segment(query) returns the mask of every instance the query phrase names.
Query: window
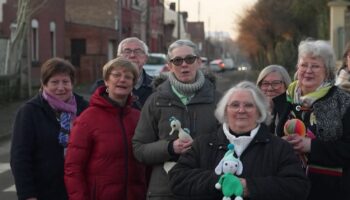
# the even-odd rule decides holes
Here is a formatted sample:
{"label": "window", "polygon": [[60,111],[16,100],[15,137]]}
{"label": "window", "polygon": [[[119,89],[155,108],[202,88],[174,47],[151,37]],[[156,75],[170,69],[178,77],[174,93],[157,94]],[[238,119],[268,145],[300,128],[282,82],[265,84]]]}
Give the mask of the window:
{"label": "window", "polygon": [[56,26],[55,22],[50,22],[50,43],[51,53],[51,57],[56,57]]}

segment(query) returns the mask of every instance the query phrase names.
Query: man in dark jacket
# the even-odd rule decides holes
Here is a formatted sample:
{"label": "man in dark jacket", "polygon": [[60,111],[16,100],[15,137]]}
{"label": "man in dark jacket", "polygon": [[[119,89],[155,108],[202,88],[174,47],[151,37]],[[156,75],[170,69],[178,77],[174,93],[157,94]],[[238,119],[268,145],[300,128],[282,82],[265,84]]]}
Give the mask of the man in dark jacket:
{"label": "man in dark jacket", "polygon": [[[149,95],[153,92],[151,84],[152,82],[152,77],[147,74],[143,68],[143,66],[146,62],[148,57],[148,48],[146,44],[141,40],[135,37],[130,37],[121,41],[118,47],[117,53],[117,57],[123,57],[128,59],[134,63],[139,67],[140,75],[138,80],[132,92],[134,98],[133,107],[141,111],[141,109]],[[91,93],[93,93],[99,86],[104,85],[104,80],[100,79],[95,82],[91,88]]]}

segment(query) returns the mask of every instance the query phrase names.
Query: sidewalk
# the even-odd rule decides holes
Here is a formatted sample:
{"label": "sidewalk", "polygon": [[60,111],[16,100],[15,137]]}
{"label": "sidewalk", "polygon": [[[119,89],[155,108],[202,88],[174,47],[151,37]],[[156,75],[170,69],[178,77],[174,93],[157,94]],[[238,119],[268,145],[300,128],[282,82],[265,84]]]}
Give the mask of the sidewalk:
{"label": "sidewalk", "polygon": [[[5,103],[0,104],[0,142],[7,139],[11,138],[12,130],[14,121],[17,111],[21,105],[27,101],[29,100],[27,99],[23,99],[25,100],[16,100],[11,102]],[[80,95],[81,95],[87,100],[89,100],[90,95],[88,92],[90,85],[86,86],[75,86],[75,87],[74,91]]]}
{"label": "sidewalk", "polygon": [[0,106],[0,141],[2,141],[10,138],[12,131],[13,121],[14,121],[17,109],[19,108],[21,104],[22,104],[27,100],[19,100],[4,104],[2,104]]}

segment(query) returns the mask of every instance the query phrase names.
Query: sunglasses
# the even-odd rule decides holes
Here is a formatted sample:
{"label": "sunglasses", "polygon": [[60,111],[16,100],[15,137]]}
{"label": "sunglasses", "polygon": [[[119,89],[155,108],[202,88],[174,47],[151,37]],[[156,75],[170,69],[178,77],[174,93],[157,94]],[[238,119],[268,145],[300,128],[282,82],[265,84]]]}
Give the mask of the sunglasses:
{"label": "sunglasses", "polygon": [[184,62],[187,64],[193,64],[198,57],[193,55],[187,55],[187,56],[183,58],[179,57],[176,57],[172,59],[170,59],[170,62],[176,66],[181,66],[183,63]]}

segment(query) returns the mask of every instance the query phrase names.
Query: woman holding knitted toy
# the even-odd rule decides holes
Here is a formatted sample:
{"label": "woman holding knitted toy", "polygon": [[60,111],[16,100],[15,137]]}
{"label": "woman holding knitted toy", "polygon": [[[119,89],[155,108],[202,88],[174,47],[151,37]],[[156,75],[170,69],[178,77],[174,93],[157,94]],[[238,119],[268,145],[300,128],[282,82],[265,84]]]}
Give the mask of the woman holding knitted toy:
{"label": "woman holding knitted toy", "polygon": [[[220,172],[226,171],[219,169],[227,164],[222,163],[229,158],[229,162],[235,162],[239,160],[236,165],[238,169],[234,179],[235,187],[231,190],[239,190],[243,188],[243,198],[254,200],[301,200],[306,199],[309,189],[309,183],[300,165],[297,157],[290,145],[285,141],[271,134],[267,126],[269,119],[269,104],[263,93],[251,82],[244,81],[228,90],[218,104],[215,114],[216,118],[222,123],[216,134],[210,134],[201,136],[195,139],[190,150],[186,153],[181,155],[176,165],[170,172],[170,182],[173,193],[180,199],[190,199],[213,200],[221,199],[224,195],[216,188],[221,188],[226,196],[228,187],[224,185]],[[227,148],[229,143],[234,145],[233,150]],[[229,154],[231,150],[233,153]]]}
{"label": "woman holding knitted toy", "polygon": [[[281,101],[274,102],[279,118],[279,122],[276,128],[277,134],[281,136],[292,145],[296,153],[306,155],[306,167],[305,169],[311,181],[311,189],[308,199],[311,200],[329,199],[338,200],[350,199],[349,189],[350,187],[350,173],[349,169],[350,165],[350,95],[345,91],[334,86],[335,56],[332,47],[328,42],[320,40],[307,40],[300,43],[296,74],[297,80],[290,84],[286,92],[286,98]],[[303,137],[296,134],[284,136],[283,128],[287,120],[294,118],[300,119],[305,125],[307,129],[307,137]]]}

